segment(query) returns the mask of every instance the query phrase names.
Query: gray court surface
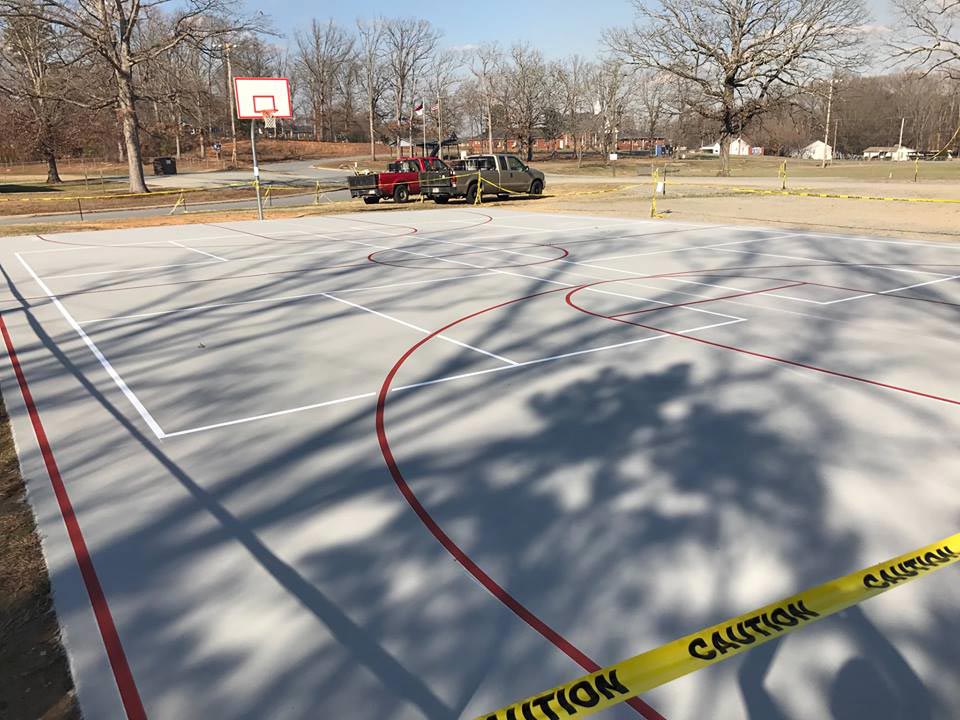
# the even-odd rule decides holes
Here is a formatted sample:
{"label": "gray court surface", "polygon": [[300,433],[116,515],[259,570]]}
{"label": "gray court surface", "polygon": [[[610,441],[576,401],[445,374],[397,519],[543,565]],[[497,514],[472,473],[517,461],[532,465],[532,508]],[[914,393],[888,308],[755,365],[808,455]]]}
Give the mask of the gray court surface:
{"label": "gray court surface", "polygon": [[[570,647],[603,665],[950,534],[960,526],[960,373],[960,246],[751,228],[452,207],[447,208],[5,239],[1,258],[6,284],[1,316],[25,381],[4,360],[0,379],[41,532],[66,643],[86,720],[124,718],[469,718],[581,674]],[[958,572],[948,568],[771,644],[658,689],[643,698],[668,719],[953,718],[960,716]],[[493,582],[531,614],[523,620],[490,590]],[[640,717],[623,705],[603,717]],[[380,432],[376,399],[386,380]]]}

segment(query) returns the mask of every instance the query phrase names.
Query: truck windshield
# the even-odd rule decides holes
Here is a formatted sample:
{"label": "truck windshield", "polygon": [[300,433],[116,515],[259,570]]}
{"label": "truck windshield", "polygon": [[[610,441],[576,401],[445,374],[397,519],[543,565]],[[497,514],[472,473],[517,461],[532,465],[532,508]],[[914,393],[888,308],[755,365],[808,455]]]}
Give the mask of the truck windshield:
{"label": "truck windshield", "polygon": [[449,170],[445,163],[439,159],[434,157],[432,157],[424,160],[425,169],[431,171],[439,171],[441,172]]}

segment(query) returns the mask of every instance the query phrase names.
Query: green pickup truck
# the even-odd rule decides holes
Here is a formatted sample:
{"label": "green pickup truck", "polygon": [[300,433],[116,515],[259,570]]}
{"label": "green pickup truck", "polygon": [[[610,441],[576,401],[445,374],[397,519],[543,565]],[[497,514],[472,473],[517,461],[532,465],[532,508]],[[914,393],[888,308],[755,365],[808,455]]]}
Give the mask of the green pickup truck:
{"label": "green pickup truck", "polygon": [[518,193],[540,196],[545,186],[544,172],[529,167],[514,155],[496,154],[470,156],[464,159],[448,161],[452,173],[421,173],[421,183],[424,195],[440,204],[447,203],[451,197],[464,197],[469,205],[475,202],[482,181],[482,195],[495,195],[501,198]]}

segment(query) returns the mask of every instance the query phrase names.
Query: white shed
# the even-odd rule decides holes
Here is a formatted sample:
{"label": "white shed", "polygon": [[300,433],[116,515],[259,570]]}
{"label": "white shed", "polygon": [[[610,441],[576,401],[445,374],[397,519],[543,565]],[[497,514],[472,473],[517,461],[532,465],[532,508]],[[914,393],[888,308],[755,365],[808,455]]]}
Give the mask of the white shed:
{"label": "white shed", "polygon": [[[741,137],[731,140],[730,149],[730,156],[751,156],[751,145]],[[701,147],[701,152],[710,153],[716,156],[720,156],[721,146],[719,141],[718,141],[712,145],[706,145]]]}
{"label": "white shed", "polygon": [[824,160],[831,161],[833,158],[833,150],[831,146],[820,140],[816,140],[805,147],[799,152],[799,157],[803,159],[809,159],[822,161]]}
{"label": "white shed", "polygon": [[892,161],[906,161],[914,159],[916,157],[917,151],[902,145],[896,147],[891,156]]}

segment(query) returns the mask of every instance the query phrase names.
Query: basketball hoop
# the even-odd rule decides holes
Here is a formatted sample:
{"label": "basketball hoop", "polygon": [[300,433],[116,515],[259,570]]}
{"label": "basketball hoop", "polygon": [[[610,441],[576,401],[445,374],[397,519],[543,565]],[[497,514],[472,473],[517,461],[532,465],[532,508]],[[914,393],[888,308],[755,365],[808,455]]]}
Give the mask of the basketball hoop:
{"label": "basketball hoop", "polygon": [[262,119],[265,129],[276,130],[276,118],[293,118],[288,78],[236,77],[233,79],[236,102],[237,118],[254,121],[250,124],[250,146],[253,169],[253,185],[256,193],[258,218],[264,220],[261,191],[260,170],[257,161],[256,144],[257,128],[255,120]]}

